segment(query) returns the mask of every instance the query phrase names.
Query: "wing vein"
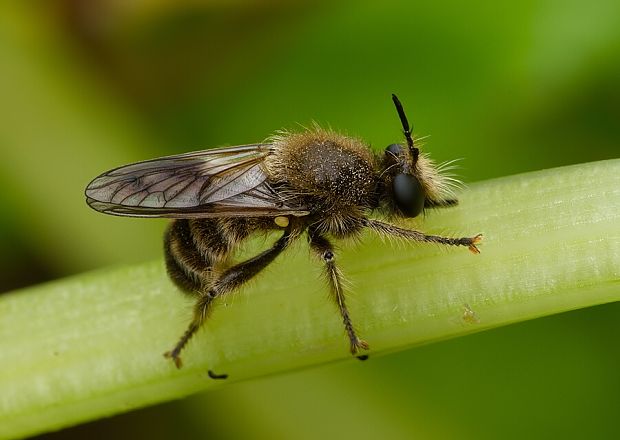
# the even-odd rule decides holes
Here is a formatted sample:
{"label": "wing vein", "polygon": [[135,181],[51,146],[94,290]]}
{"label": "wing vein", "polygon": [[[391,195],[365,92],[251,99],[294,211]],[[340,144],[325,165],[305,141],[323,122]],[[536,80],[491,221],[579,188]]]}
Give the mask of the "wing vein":
{"label": "wing vein", "polygon": [[193,218],[212,217],[294,215],[307,215],[309,210],[303,206],[287,206],[288,195],[275,189],[269,184],[268,175],[261,162],[272,153],[268,144],[256,144],[175,155],[131,164],[108,171],[92,181],[85,190],[87,202],[93,209],[113,215],[144,217]]}

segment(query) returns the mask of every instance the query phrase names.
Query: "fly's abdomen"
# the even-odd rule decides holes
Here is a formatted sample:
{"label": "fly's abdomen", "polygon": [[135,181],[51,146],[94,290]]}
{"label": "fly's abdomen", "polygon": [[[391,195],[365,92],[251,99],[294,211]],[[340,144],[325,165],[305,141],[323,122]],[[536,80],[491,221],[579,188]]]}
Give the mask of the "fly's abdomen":
{"label": "fly's abdomen", "polygon": [[238,243],[249,235],[253,230],[252,225],[245,218],[215,218],[211,219],[183,219],[172,221],[165,234],[164,246],[166,267],[169,275],[175,284],[183,290],[189,292],[201,292],[209,283],[217,272],[221,270],[227,259]]}

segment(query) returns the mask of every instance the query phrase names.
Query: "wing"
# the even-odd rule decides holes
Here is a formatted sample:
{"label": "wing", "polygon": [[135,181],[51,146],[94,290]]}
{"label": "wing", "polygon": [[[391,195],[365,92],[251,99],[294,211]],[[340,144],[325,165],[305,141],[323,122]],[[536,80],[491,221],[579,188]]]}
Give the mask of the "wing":
{"label": "wing", "polygon": [[196,218],[204,217],[306,215],[309,211],[300,206],[288,206],[285,197],[274,190],[268,181],[263,161],[271,152],[269,144],[257,144],[201,151],[165,157],[123,166],[107,172],[94,179],[85,190],[88,205],[96,210],[107,214],[138,217]]}

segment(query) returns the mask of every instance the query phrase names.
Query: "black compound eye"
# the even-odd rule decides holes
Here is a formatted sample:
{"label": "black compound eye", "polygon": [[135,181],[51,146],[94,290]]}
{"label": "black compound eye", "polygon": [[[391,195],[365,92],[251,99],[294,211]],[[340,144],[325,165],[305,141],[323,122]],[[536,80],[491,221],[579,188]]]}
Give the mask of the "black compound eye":
{"label": "black compound eye", "polygon": [[424,189],[417,178],[415,176],[408,174],[400,173],[395,176],[393,182],[393,189],[395,202],[400,211],[407,217],[415,217],[421,213],[424,207],[425,197]]}
{"label": "black compound eye", "polygon": [[397,156],[401,154],[403,150],[403,149],[402,145],[398,144],[391,144],[387,147],[386,148],[386,152],[388,153],[392,153],[392,154]]}
{"label": "black compound eye", "polygon": [[390,163],[396,163],[398,162],[398,158],[402,156],[403,149],[402,145],[398,144],[392,144],[387,147],[386,147],[385,151],[386,157]]}

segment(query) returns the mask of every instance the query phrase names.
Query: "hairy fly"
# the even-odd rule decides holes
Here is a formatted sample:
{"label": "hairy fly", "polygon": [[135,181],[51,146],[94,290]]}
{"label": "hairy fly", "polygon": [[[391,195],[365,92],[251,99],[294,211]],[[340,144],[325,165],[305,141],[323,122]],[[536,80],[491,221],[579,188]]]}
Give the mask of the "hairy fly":
{"label": "hairy fly", "polygon": [[[358,337],[349,314],[332,240],[355,236],[366,228],[379,234],[416,242],[431,242],[454,246],[463,246],[476,254],[481,236],[454,238],[425,234],[419,231],[406,229],[369,217],[374,211],[387,218],[416,217],[427,208],[449,207],[458,203],[452,190],[457,182],[416,147],[403,107],[396,96],[391,95],[403,127],[406,144],[391,144],[381,153],[372,152],[361,140],[316,127],[299,133],[280,132],[264,143],[200,151],[149,160],[116,168],[97,177],[86,188],[87,203],[95,210],[112,215],[139,217],[164,217],[173,219],[165,234],[164,245],[167,270],[172,282],[195,298],[193,318],[175,346],[165,354],[181,367],[180,352],[209,316],[215,300],[231,292],[259,273],[293,242],[305,234],[311,250],[322,260],[332,296],[343,321],[353,355],[369,345]],[[270,248],[252,258],[235,265],[229,263],[231,255],[241,242],[253,234],[265,231],[281,231],[281,236]]]}

